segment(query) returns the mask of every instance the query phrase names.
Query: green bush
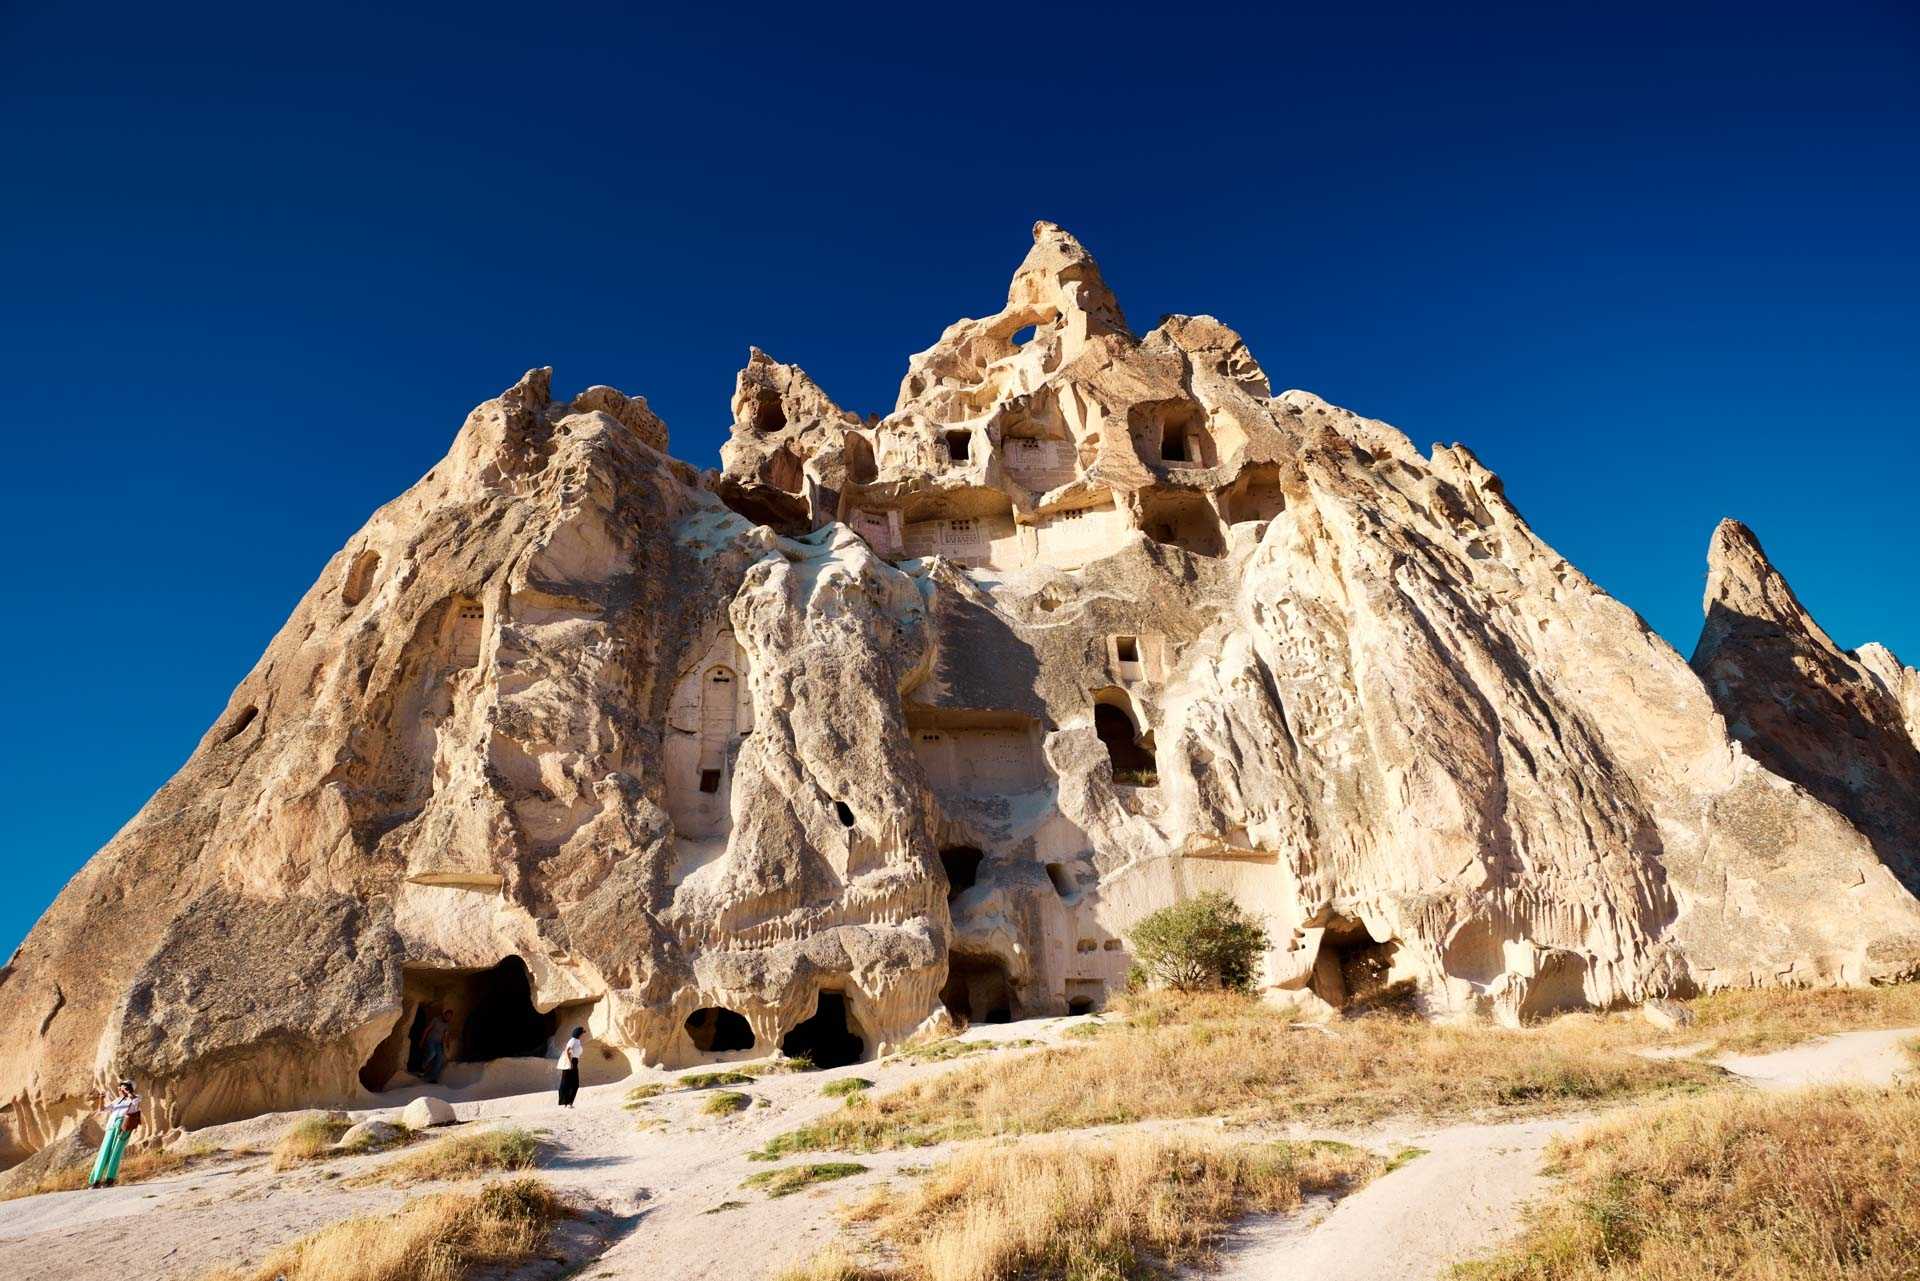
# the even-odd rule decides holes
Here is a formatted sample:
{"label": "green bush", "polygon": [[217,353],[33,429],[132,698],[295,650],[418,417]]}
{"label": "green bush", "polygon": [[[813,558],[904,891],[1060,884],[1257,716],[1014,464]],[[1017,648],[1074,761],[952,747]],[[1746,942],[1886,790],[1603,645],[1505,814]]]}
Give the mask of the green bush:
{"label": "green bush", "polygon": [[1147,983],[1186,991],[1213,988],[1245,991],[1252,987],[1259,959],[1269,944],[1264,928],[1223,892],[1212,891],[1145,916],[1127,935],[1136,967]]}

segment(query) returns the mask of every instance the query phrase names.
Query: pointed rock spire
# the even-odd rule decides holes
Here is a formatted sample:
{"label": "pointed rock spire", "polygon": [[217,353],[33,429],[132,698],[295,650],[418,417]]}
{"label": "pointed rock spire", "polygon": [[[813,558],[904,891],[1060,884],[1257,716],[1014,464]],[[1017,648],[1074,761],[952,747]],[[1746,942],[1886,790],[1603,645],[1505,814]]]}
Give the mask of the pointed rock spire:
{"label": "pointed rock spire", "polygon": [[1748,527],[1729,518],[1717,527],[1710,546],[1705,625],[1691,662],[1730,731],[1769,770],[1800,785],[1851,820],[1871,842],[1882,859],[1910,889],[1920,892],[1920,759],[1899,694],[1879,675],[1839,648],[1810,615]]}

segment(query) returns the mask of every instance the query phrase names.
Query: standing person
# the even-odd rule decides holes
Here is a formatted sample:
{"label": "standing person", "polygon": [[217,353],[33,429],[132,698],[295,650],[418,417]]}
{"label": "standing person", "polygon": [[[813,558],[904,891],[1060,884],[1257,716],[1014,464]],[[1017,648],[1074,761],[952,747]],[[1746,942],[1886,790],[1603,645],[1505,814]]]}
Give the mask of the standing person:
{"label": "standing person", "polygon": [[430,1016],[422,1034],[422,1078],[430,1083],[438,1084],[445,1064],[445,1044],[450,1025],[443,1009],[436,1007],[430,1011]]}
{"label": "standing person", "polygon": [[584,1028],[576,1026],[564,1047],[558,1062],[560,1073],[558,1096],[559,1106],[573,1107],[579,1086],[579,1063],[583,1050]]}
{"label": "standing person", "polygon": [[140,1100],[131,1079],[119,1082],[117,1097],[101,1097],[102,1110],[108,1114],[106,1132],[88,1180],[87,1187],[115,1186],[125,1148],[131,1133],[141,1122]]}

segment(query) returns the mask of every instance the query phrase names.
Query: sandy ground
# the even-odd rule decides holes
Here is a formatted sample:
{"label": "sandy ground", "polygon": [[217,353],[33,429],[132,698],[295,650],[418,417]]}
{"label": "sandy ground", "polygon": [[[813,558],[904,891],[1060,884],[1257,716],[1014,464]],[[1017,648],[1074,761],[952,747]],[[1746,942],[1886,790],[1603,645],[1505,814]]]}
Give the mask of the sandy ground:
{"label": "sandy ground", "polygon": [[[1281,1281],[1304,1276],[1320,1281],[1439,1281],[1459,1261],[1490,1253],[1521,1230],[1526,1205],[1546,1192],[1551,1182],[1542,1169],[1544,1151],[1553,1138],[1578,1128],[1596,1114],[1490,1124],[1471,1123],[1354,1136],[1374,1150],[1390,1151],[1396,1144],[1421,1148],[1427,1152],[1331,1206],[1323,1202],[1291,1215],[1258,1216],[1240,1224],[1223,1247],[1218,1281]],[[1913,1070],[1901,1044],[1920,1034],[1920,1028],[1842,1033],[1769,1054],[1719,1057],[1712,1061],[1760,1089],[1782,1089],[1831,1084],[1888,1085]]]}
{"label": "sandy ground", "polygon": [[[773,1267],[804,1258],[838,1233],[834,1206],[942,1158],[941,1147],[859,1156],[867,1172],[777,1200],[741,1185],[748,1176],[774,1167],[747,1157],[768,1140],[842,1105],[820,1088],[841,1076],[865,1076],[884,1089],[958,1068],[978,1055],[954,1062],[865,1064],[827,1072],[766,1076],[738,1089],[755,1099],[747,1111],[721,1119],[702,1115],[706,1091],[665,1094],[630,1112],[621,1105],[631,1081],[583,1089],[577,1109],[559,1109],[548,1093],[456,1102],[461,1125],[513,1123],[544,1133],[551,1147],[541,1173],[593,1211],[558,1242],[555,1255],[515,1274],[518,1281],[566,1275],[615,1281],[762,1281]],[[1398,1124],[1353,1133],[1311,1132],[1356,1142],[1386,1155],[1409,1146],[1425,1151],[1343,1201],[1318,1200],[1295,1214],[1249,1219],[1224,1244],[1218,1277],[1231,1281],[1316,1277],[1316,1281],[1424,1281],[1442,1276],[1454,1261],[1491,1249],[1518,1228],[1525,1204],[1545,1189],[1541,1158],[1549,1141],[1590,1117],[1561,1116],[1500,1123]],[[211,1163],[169,1177],[113,1189],[60,1193],[0,1203],[0,1269],[73,1281],[140,1279],[187,1281],[217,1267],[254,1264],[275,1246],[342,1218],[392,1207],[425,1189],[343,1188],[343,1182],[394,1157],[389,1153],[327,1161],[276,1175],[258,1155]],[[1766,1055],[1723,1058],[1722,1065],[1764,1088],[1848,1081],[1883,1085],[1908,1066],[1900,1046],[1920,1030],[1842,1034]],[[1080,1017],[974,1029],[969,1040],[1056,1042]],[[982,1053],[1021,1053],[1012,1046]]]}

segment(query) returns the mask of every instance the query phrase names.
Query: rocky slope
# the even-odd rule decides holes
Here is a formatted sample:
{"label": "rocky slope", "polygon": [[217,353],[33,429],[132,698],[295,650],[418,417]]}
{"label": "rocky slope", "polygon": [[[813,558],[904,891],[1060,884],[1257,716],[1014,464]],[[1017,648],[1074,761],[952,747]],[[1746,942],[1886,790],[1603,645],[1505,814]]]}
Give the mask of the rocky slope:
{"label": "rocky slope", "polygon": [[1915,676],[1882,651],[1842,656],[1723,529],[1700,672],[1531,533],[1490,473],[1462,446],[1419,452],[1396,429],[1271,385],[1237,335],[1209,317],[1169,317],[1138,337],[1082,246],[1043,222],[998,314],[957,323],[910,362],[894,412],[874,422],[841,410],[801,371],[756,352],[740,375],[722,471],[704,474],[666,455],[666,429],[641,401],[603,387],[556,400],[541,369],[471,414],[446,458],[335,555],[186,765],[67,886],[0,978],[0,1127],[15,1158],[75,1126],[96,1080],[136,1075],[162,1124],[195,1126],[294,1104],[355,1102],[407,1078],[410,1039],[431,1006],[452,1016],[453,1083],[497,1084],[537,1070],[557,1027],[587,1023],[599,1048],[586,1079],[785,1049],[830,1063],[874,1053],[932,1024],[1095,1007],[1125,979],[1128,924],[1183,894],[1223,888],[1268,918],[1265,984],[1286,999],[1339,1005],[1360,989],[1409,979],[1432,1012],[1480,1010],[1505,1018],[1727,984],[1876,982],[1920,971],[1912,790]]}

